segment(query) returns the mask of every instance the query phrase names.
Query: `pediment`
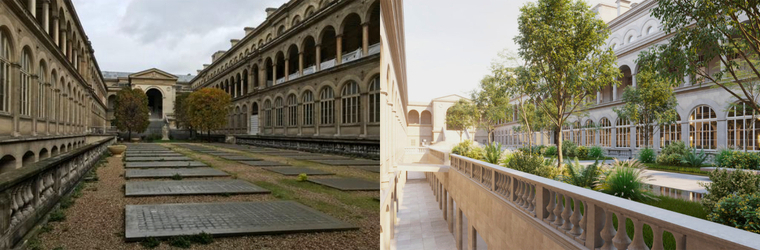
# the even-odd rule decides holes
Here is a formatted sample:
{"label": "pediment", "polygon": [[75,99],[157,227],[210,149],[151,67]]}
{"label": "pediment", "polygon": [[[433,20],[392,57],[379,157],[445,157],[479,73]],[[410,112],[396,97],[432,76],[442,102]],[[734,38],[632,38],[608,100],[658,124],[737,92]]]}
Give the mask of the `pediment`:
{"label": "pediment", "polygon": [[129,75],[129,77],[135,79],[135,78],[142,79],[158,79],[173,80],[177,81],[178,77],[174,75],[161,70],[154,68],[150,69],[135,73]]}
{"label": "pediment", "polygon": [[456,94],[451,94],[453,95],[449,95],[436,98],[433,99],[434,103],[436,101],[455,102],[461,99],[464,99],[468,100],[470,99]]}

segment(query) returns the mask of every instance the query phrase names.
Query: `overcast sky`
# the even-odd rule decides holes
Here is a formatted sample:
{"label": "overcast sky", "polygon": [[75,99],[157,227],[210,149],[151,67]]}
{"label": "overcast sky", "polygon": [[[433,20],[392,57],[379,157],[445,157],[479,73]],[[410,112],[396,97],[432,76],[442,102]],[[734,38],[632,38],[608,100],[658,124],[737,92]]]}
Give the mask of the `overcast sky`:
{"label": "overcast sky", "polygon": [[[497,53],[505,49],[509,49],[516,52],[518,47],[512,42],[518,31],[517,19],[520,9],[527,0],[439,0],[435,1],[425,0],[404,0],[407,76],[410,101],[427,102],[434,98],[452,94],[458,94],[468,97],[470,92],[475,88],[484,75],[488,74],[491,62],[497,58]],[[615,6],[615,0],[592,0],[587,2],[591,7],[602,2]]]}
{"label": "overcast sky", "polygon": [[226,50],[230,48],[230,39],[243,37],[244,33],[243,28],[247,26],[255,27],[265,20],[267,7],[279,7],[288,0],[73,0],[77,13],[92,44],[100,69],[104,71],[120,71],[135,72],[154,67],[175,74],[196,74],[196,70],[202,68],[202,64],[210,62],[212,53],[219,50]]}

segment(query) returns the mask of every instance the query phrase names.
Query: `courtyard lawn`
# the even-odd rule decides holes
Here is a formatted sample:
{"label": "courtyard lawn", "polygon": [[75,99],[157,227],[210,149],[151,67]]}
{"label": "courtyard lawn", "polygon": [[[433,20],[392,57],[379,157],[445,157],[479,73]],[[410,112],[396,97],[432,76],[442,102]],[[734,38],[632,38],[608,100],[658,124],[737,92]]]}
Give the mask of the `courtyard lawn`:
{"label": "courtyard lawn", "polygon": [[[657,200],[642,203],[687,215],[701,219],[706,219],[708,213],[702,207],[701,203],[662,196],[656,196]],[[663,245],[666,250],[675,250],[676,246],[675,239],[670,232],[665,231],[663,234]],[[650,226],[645,224],[643,234],[645,243],[651,248],[653,240],[653,232]],[[634,226],[631,219],[626,219],[626,226],[629,238],[633,239],[634,235]],[[617,214],[613,218],[613,223],[616,229],[618,224]]]}
{"label": "courtyard lawn", "polygon": [[709,172],[704,171],[700,170],[700,167],[678,166],[663,165],[655,163],[644,163],[644,165],[646,165],[648,169],[670,172],[687,174],[707,176]]}

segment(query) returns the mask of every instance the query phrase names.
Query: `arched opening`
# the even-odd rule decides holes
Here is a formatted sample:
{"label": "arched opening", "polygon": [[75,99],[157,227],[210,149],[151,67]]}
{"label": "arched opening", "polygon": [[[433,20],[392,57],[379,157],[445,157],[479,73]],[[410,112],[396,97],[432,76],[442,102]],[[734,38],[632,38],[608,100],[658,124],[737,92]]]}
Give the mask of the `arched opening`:
{"label": "arched opening", "polygon": [[370,46],[370,54],[374,54],[372,52],[376,50],[379,54],[380,34],[380,15],[381,11],[379,1],[377,1],[372,5],[369,19],[368,36],[368,43]]}
{"label": "arched opening", "polygon": [[9,98],[12,76],[11,78],[12,46],[11,41],[13,41],[9,34],[4,27],[0,31],[0,111],[9,112],[10,110],[10,98]]}
{"label": "arched opening", "polygon": [[259,114],[259,110],[258,105],[255,101],[252,105],[251,114],[252,115],[257,115]]}
{"label": "arched opening", "polygon": [[305,17],[307,18],[313,15],[315,11],[315,8],[312,6],[310,6],[306,9],[305,13]]}
{"label": "arched opening", "polygon": [[110,95],[107,100],[107,107],[109,111],[113,111],[116,99],[116,95]]}
{"label": "arched opening", "polygon": [[243,105],[241,111],[241,112],[239,115],[239,119],[241,123],[240,126],[241,133],[243,133],[247,130],[248,126],[248,120],[246,119],[247,117],[248,109],[247,105]]}
{"label": "arched opening", "polygon": [[285,33],[285,27],[286,26],[283,25],[279,26],[277,33],[277,36],[280,36]]}
{"label": "arched opening", "polygon": [[332,87],[326,86],[328,87],[324,87],[320,93],[320,111],[321,117],[320,115],[321,124],[330,125],[334,123],[334,93]]}
{"label": "arched opening", "polygon": [[321,49],[320,56],[321,56],[320,67],[322,69],[326,69],[334,66],[337,55],[336,48],[336,33],[334,28],[328,25],[322,32],[320,45],[321,43],[320,51]]}
{"label": "arched opening", "polygon": [[304,40],[302,47],[303,55],[303,65],[304,67],[303,74],[306,75],[313,73],[316,69],[315,64],[316,66],[316,50],[314,38],[308,35]]}
{"label": "arched opening", "polygon": [[159,90],[155,89],[149,89],[146,93],[148,100],[148,107],[150,114],[150,119],[163,119],[163,98],[162,94]]}
{"label": "arched opening", "polygon": [[56,146],[54,146],[52,147],[50,152],[51,156],[57,156],[59,153],[58,147]]}
{"label": "arched opening", "polygon": [[288,70],[287,74],[289,75],[289,81],[298,77],[299,69],[299,54],[298,47],[295,45],[291,45],[288,49]]}
{"label": "arched opening", "polygon": [[28,151],[23,155],[22,160],[22,167],[24,167],[34,163],[36,161],[34,152],[30,151]]}
{"label": "arched opening", "polygon": [[418,111],[414,110],[410,110],[408,116],[408,124],[418,124],[420,123],[420,119]]}
{"label": "arched opening", "polygon": [[253,85],[254,89],[258,88],[260,85],[259,80],[260,82],[259,68],[257,64],[254,64],[252,70],[252,76],[253,76],[251,80],[253,81]]}
{"label": "arched opening", "polygon": [[584,127],[585,139],[586,143],[584,145],[591,146],[595,145],[595,135],[594,124],[592,120],[587,120]]}
{"label": "arched opening", "polygon": [[42,148],[44,149],[41,149],[38,155],[40,160],[49,158],[50,156],[49,152],[46,148]]}
{"label": "arched opening", "polygon": [[289,94],[287,98],[287,104],[286,102],[287,108],[287,125],[290,126],[296,126],[297,124],[297,98],[295,94]]}
{"label": "arched opening", "polygon": [[242,81],[240,73],[237,73],[235,77],[235,97],[243,96],[242,95]]}
{"label": "arched opening", "polygon": [[302,105],[303,119],[302,124],[306,126],[311,126],[313,125],[314,115],[314,100],[313,93],[308,90],[303,93],[302,100]]}
{"label": "arched opening", "polygon": [[690,145],[688,146],[698,149],[716,149],[717,145],[717,117],[713,109],[706,105],[702,105],[695,108],[691,113],[689,117],[689,137]]}
{"label": "arched opening", "polygon": [[682,141],[681,130],[682,132],[681,125],[681,117],[676,111],[676,122],[669,124],[661,125],[660,130],[660,147],[664,147],[674,142]]}
{"label": "arched opening", "polygon": [[617,87],[617,91],[616,96],[619,101],[622,97],[624,92],[627,87],[632,85],[632,78],[631,69],[626,65],[624,65],[620,67],[620,69],[623,74],[622,78],[618,79],[618,80],[621,84]]}
{"label": "arched opening", "polygon": [[619,118],[616,123],[616,147],[630,147],[631,126],[630,121],[626,118]]}
{"label": "arched opening", "polygon": [[62,144],[60,147],[60,153],[68,152],[67,151],[67,149],[65,144]]}
{"label": "arched opening", "polygon": [[350,14],[344,19],[342,27],[342,61],[343,63],[355,60],[361,57],[362,46],[363,42],[363,28],[361,24],[361,17],[357,14],[353,13]]}
{"label": "arched opening", "polygon": [[0,173],[5,173],[10,171],[16,169],[16,158],[11,155],[6,155],[1,158],[0,159]]}
{"label": "arched opening", "polygon": [[296,15],[293,19],[292,23],[291,24],[292,27],[294,27],[299,24],[300,24],[301,20],[300,16]]}
{"label": "arched opening", "polygon": [[426,110],[424,112],[423,110],[420,116],[420,124],[425,125],[431,125],[432,123],[432,116],[430,112]]}
{"label": "arched opening", "polygon": [[265,62],[265,71],[264,73],[266,81],[266,87],[270,87],[273,86],[275,78],[276,77],[272,74],[273,72],[273,68],[274,66],[271,58],[267,58]]}
{"label": "arched opening", "polygon": [[285,61],[285,57],[283,53],[279,51],[276,55],[276,65],[275,63],[276,68],[275,77],[276,75],[276,80],[275,85],[280,84],[284,82],[285,72],[285,65],[286,65]]}
{"label": "arched opening", "polygon": [[243,90],[242,94],[244,95],[248,93],[249,91],[249,86],[248,88],[249,82],[249,75],[247,70],[245,70],[243,71],[242,80],[242,85]]}

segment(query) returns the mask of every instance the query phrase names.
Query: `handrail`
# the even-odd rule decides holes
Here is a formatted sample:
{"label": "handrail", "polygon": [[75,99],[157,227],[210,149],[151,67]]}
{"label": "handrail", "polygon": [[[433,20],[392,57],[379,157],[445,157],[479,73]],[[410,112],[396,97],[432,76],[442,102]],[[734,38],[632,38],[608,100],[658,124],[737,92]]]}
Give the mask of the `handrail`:
{"label": "handrail", "polygon": [[[667,231],[673,234],[677,243],[677,249],[698,248],[707,249],[721,247],[727,249],[760,249],[760,243],[757,234],[640,203],[628,200],[560,182],[458,155],[451,154],[451,167],[455,170],[501,199],[539,221],[553,232],[563,237],[567,236],[589,249],[603,248],[614,246],[618,249],[646,249],[643,237],[643,224],[649,225],[654,231],[653,249],[663,249],[662,231]],[[633,239],[629,239],[625,223],[620,223],[616,231],[612,224],[613,213],[620,221],[630,217],[634,225]],[[586,208],[583,214],[571,207],[579,208],[582,204]]]}

